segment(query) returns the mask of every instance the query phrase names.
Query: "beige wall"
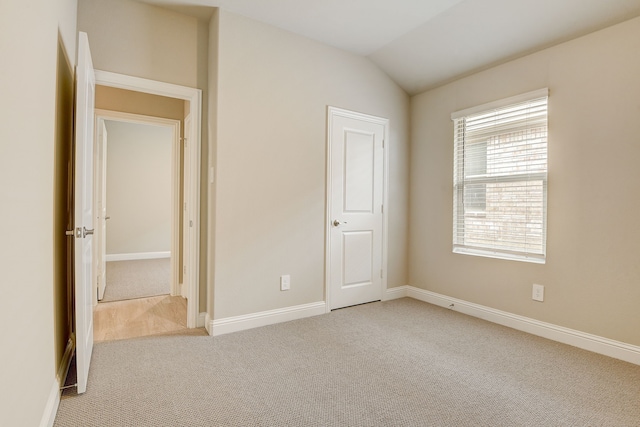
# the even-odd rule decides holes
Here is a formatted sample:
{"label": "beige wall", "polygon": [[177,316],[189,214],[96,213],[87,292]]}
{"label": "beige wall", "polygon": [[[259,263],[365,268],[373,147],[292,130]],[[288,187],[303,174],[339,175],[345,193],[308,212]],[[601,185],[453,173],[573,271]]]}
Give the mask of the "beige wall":
{"label": "beige wall", "polygon": [[161,8],[129,0],[79,0],[78,5],[78,30],[88,34],[95,69],[102,70],[192,87],[197,87],[197,19]]}
{"label": "beige wall", "polygon": [[107,212],[110,217],[107,227],[106,254],[130,254],[150,252],[171,252],[172,210],[172,163],[173,131],[170,127],[146,125],[106,120],[108,138],[107,153]]}
{"label": "beige wall", "polygon": [[77,37],[77,18],[78,0],[55,0],[57,9],[58,23],[58,31],[62,46],[64,46],[65,51],[70,63],[75,66],[76,61]]}
{"label": "beige wall", "polygon": [[[75,35],[74,19],[65,14],[74,8],[74,0],[36,0],[29,2],[16,0],[3,2],[0,17],[0,55],[4,64],[19,64],[19,66],[3,66],[0,70],[0,112],[3,124],[0,128],[0,189],[3,207],[0,211],[0,268],[2,272],[3,296],[0,311],[2,354],[1,379],[5,392],[0,400],[0,426],[34,426],[40,424],[51,393],[56,391],[56,332],[54,326],[55,313],[54,236],[65,231],[54,228],[54,171],[57,141],[69,132],[59,127],[67,120],[56,121],[58,97],[68,97],[68,93],[56,93],[69,90],[63,85],[57,86],[58,62],[58,44],[60,35]],[[74,37],[61,49],[72,54],[75,50]],[[74,53],[69,57],[72,66],[75,62]],[[66,107],[57,113],[67,114]]]}
{"label": "beige wall", "polygon": [[[220,13],[218,8],[216,8],[209,22],[208,33],[209,37],[208,44],[208,95],[203,101],[208,106],[208,117],[207,121],[208,131],[208,141],[209,153],[207,161],[209,166],[215,166],[217,162],[218,99],[218,70]],[[215,237],[216,221],[215,217],[216,209],[216,175],[217,169],[214,167],[214,183],[209,182],[203,186],[207,193],[208,207],[206,240],[207,244],[207,256],[205,262],[208,273],[207,278],[207,284],[204,290],[201,286],[200,295],[201,311],[205,311],[212,315],[215,296],[214,288],[216,248]]]}
{"label": "beige wall", "polygon": [[[524,316],[640,346],[640,334],[638,309],[640,302],[640,263],[637,258],[640,233],[637,218],[640,207],[640,143],[640,54],[640,18],[627,22],[476,74],[412,98],[410,285]],[[482,258],[452,253],[452,207],[453,129],[450,112],[549,86],[549,159],[547,260],[545,265]],[[545,302],[531,301],[532,283],[545,285]]]}
{"label": "beige wall", "polygon": [[185,105],[189,103],[178,99],[110,87],[98,85],[96,87],[95,108],[128,113],[179,120],[183,121]]}
{"label": "beige wall", "polygon": [[[326,118],[329,105],[384,117],[391,119],[389,235],[389,287],[405,285],[407,281],[407,228],[408,132],[409,98],[403,91],[368,60],[227,12],[220,11],[218,74],[215,228],[215,270],[213,302],[215,319],[324,300],[326,149]],[[279,276],[291,273],[291,291],[279,291]]]}

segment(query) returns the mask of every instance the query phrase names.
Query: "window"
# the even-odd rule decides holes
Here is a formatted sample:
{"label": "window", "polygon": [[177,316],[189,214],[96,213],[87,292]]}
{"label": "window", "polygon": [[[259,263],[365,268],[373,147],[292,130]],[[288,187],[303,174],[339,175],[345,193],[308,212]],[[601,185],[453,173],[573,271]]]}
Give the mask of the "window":
{"label": "window", "polygon": [[548,90],[544,89],[451,114],[454,124],[454,185],[453,252],[458,253],[544,263],[546,254],[547,147],[547,108]]}

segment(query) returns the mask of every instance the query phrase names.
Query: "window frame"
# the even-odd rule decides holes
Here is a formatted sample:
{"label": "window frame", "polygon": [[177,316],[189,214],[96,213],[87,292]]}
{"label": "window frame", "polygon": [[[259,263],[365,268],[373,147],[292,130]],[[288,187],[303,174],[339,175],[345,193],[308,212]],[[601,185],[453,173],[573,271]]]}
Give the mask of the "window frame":
{"label": "window frame", "polygon": [[[542,264],[546,263],[547,217],[548,159],[548,102],[549,92],[548,88],[534,91],[484,104],[452,113],[451,118],[454,124],[453,213],[453,253],[529,262]],[[466,122],[459,124],[460,120],[465,120],[469,117],[503,109],[538,100],[545,98],[545,126],[544,153],[545,159],[544,170],[533,172],[525,171],[512,172],[499,175],[468,177],[464,176],[465,159],[459,159],[460,153],[464,153]],[[486,215],[486,186],[484,195],[485,199],[485,213],[472,209],[466,210],[464,205],[465,185],[469,186],[494,183],[508,183],[510,182],[541,182],[542,193],[541,200],[537,199],[538,203],[542,202],[542,217],[540,250],[530,251],[525,243],[515,250],[511,250],[492,245],[468,244],[465,239],[471,240],[466,231],[466,223],[460,224],[460,220],[465,221],[467,215],[482,218]],[[521,128],[525,132],[540,127],[526,125]],[[487,137],[487,141],[502,134],[496,132]],[[500,239],[495,239],[493,243],[498,243]],[[459,149],[462,143],[464,148]],[[489,161],[487,156],[485,162]],[[521,235],[526,236],[527,232]]]}

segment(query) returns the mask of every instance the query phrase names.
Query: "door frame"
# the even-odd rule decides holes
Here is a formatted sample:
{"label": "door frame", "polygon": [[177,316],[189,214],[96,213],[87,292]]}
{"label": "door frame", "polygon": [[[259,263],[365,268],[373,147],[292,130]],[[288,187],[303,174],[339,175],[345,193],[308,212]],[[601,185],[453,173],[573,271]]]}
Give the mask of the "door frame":
{"label": "door frame", "polygon": [[[110,110],[99,109],[95,109],[95,122],[97,127],[106,120],[145,125],[160,126],[171,128],[172,132],[171,191],[171,284],[171,296],[181,295],[179,279],[180,239],[179,240],[180,226],[180,190],[181,190],[179,173],[180,169],[180,120],[128,113]],[[96,132],[96,139],[98,135]]]}
{"label": "door frame", "polygon": [[332,201],[332,166],[331,162],[333,118],[339,116],[382,125],[384,129],[383,152],[383,181],[382,242],[382,267],[381,290],[383,299],[387,288],[388,266],[388,217],[389,205],[388,201],[389,187],[389,133],[390,123],[389,119],[330,106],[327,106],[326,180],[326,202],[325,225],[325,300],[326,312],[331,312],[331,239],[332,219],[331,215]]}
{"label": "door frame", "polygon": [[[185,100],[190,103],[190,113],[192,117],[190,133],[197,158],[194,167],[194,176],[201,177],[201,131],[202,91],[199,89],[136,77],[100,70],[95,70],[96,85],[106,86]],[[195,238],[191,243],[189,252],[192,257],[191,263],[194,267],[194,271],[189,276],[189,281],[185,283],[187,296],[187,328],[194,328],[198,326],[199,312],[199,279],[200,249],[200,179],[195,179],[191,186],[190,192],[193,196],[187,202],[193,217],[193,231]]]}
{"label": "door frame", "polygon": [[[191,137],[190,132],[192,128],[191,125],[192,117],[190,113],[184,117],[184,127],[182,153],[181,176],[183,184],[183,199],[189,199],[190,182],[191,184],[194,178],[192,165],[197,162],[199,158],[197,153],[194,153],[190,143]],[[182,262],[180,266],[183,276],[183,282],[186,276],[190,276],[189,272],[195,271],[194,257],[191,254],[191,245],[192,225],[191,223],[193,216],[189,206],[186,202],[180,209],[182,209],[182,251],[181,256]],[[183,297],[188,298],[187,289],[183,286],[181,290]]]}
{"label": "door frame", "polygon": [[94,238],[95,248],[93,252],[93,257],[94,269],[93,276],[94,280],[93,285],[97,290],[93,300],[94,307],[100,298],[100,289],[105,287],[106,278],[106,273],[100,264],[106,264],[105,255],[106,257],[106,238],[104,232],[106,225],[105,212],[103,208],[106,197],[106,157],[107,145],[104,135],[107,131],[103,121],[96,120],[96,111],[94,107],[94,167],[93,171],[94,179]]}

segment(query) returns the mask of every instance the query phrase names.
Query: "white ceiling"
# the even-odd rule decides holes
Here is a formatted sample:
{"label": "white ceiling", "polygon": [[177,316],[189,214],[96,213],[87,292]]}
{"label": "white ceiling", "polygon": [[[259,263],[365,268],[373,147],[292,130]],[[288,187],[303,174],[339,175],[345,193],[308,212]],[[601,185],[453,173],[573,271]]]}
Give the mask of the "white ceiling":
{"label": "white ceiling", "polygon": [[415,94],[481,69],[588,33],[640,15],[640,0],[142,0],[147,2],[169,7],[187,5],[202,16],[202,6],[216,7],[266,23],[359,55],[367,56],[410,94]]}

